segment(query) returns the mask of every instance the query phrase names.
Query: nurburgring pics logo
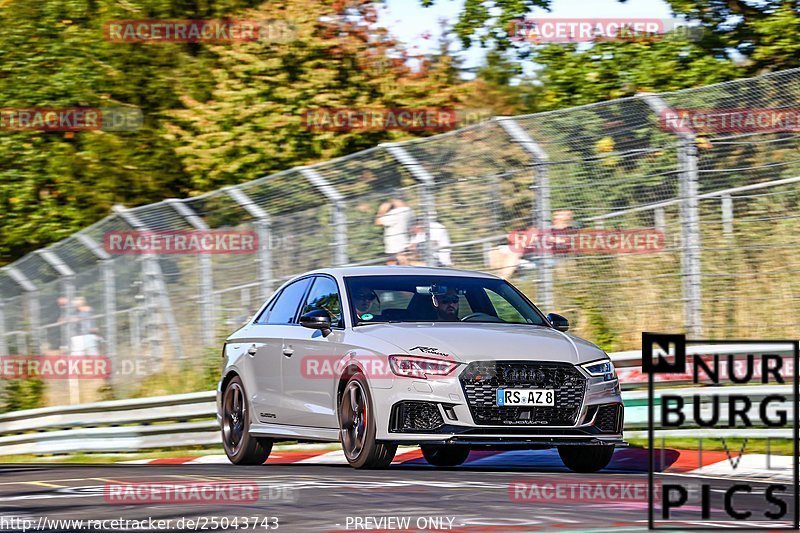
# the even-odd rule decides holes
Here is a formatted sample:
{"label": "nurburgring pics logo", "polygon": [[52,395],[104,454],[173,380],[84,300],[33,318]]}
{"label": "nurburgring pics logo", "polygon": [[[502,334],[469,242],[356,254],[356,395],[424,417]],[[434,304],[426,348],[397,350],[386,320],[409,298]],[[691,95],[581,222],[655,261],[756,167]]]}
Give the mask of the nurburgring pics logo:
{"label": "nurburgring pics logo", "polygon": [[[798,362],[800,343],[795,340],[687,340],[683,334],[642,333],[642,370],[648,374],[649,529],[708,529],[712,527],[743,528],[797,529],[800,522],[796,505],[798,497]],[[660,497],[655,496],[656,475],[665,469],[663,446],[659,454],[654,447],[657,432],[659,438],[696,439],[700,466],[705,439],[721,440],[731,469],[730,483],[722,485],[700,478],[699,491],[695,491],[678,476],[660,483]],[[793,443],[792,480],[766,477],[757,487],[748,480],[753,478],[742,465],[764,462],[770,468],[770,441],[778,434]],[[669,389],[654,386],[670,381],[671,374],[685,375],[690,367],[693,388]],[[767,438],[767,455],[743,461],[748,441]],[[743,440],[735,462],[725,439],[738,438]],[[792,355],[794,372],[790,379],[783,369],[787,353]],[[689,345],[703,345],[704,355],[687,354]],[[738,366],[733,360],[734,353],[745,358],[745,365]],[[687,428],[700,435],[688,438],[681,434]],[[721,372],[721,365],[727,360],[726,372]]]}
{"label": "nurburgring pics logo", "polygon": [[72,132],[100,130],[105,131],[133,131],[139,129],[143,123],[142,111],[134,107],[107,107],[101,108],[83,107],[48,108],[36,107],[30,108],[0,108],[0,130],[21,131]]}
{"label": "nurburgring pics logo", "polygon": [[186,230],[164,231],[111,231],[104,233],[104,248],[107,253],[122,255],[163,254],[248,254],[257,252],[259,245],[257,232],[247,230]]}
{"label": "nurburgring pics logo", "polygon": [[542,17],[540,18],[530,18],[512,21],[509,32],[513,41],[521,41],[537,44],[544,44],[590,42],[603,40],[620,41],[646,40],[671,38],[687,40],[699,40],[703,33],[702,27],[689,25],[679,19],[633,18],[560,18]]}
{"label": "nurburgring pics logo", "polygon": [[296,37],[297,30],[293,24],[284,20],[234,20],[230,19],[208,20],[188,20],[143,19],[139,20],[111,20],[104,25],[104,35],[106,40],[116,43],[194,43],[261,42],[282,43],[289,42]]}
{"label": "nurburgring pics logo", "polygon": [[303,111],[303,122],[306,128],[311,130],[332,131],[349,131],[356,130],[379,131],[392,130],[415,131],[447,131],[455,129],[458,123],[458,118],[456,110],[451,108],[319,108]]}
{"label": "nurburgring pics logo", "polygon": [[736,133],[759,132],[800,132],[800,107],[794,108],[690,108],[665,109],[659,113],[659,125],[662,130],[675,133]]}

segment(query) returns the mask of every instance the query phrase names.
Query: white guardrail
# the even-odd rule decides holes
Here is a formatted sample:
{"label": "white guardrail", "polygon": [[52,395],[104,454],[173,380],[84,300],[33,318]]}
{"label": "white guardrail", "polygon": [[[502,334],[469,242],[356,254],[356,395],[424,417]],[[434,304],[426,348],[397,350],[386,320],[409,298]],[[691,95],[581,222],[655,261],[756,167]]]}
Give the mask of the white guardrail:
{"label": "white guardrail", "polygon": [[[110,453],[221,444],[216,415],[216,391],[51,407],[0,414],[0,456],[28,454],[41,455],[101,452]],[[656,438],[666,437],[709,438],[731,437],[788,438],[792,436],[792,429],[759,428],[755,433],[752,429],[703,429],[688,424],[678,429],[656,431]],[[624,390],[626,439],[646,438],[647,408],[647,392],[642,390]],[[646,382],[641,375],[641,351],[630,351],[610,354],[618,369],[626,389],[631,385],[643,387]],[[793,385],[751,385],[713,389],[716,394],[744,394],[754,400],[772,394],[782,394],[791,399]],[[744,345],[689,346],[686,353],[700,355],[757,353],[761,350],[783,355],[789,353],[773,350],[774,346]],[[659,391],[689,398],[698,387],[682,387]],[[769,413],[784,408],[792,421],[791,401],[786,404],[772,403]],[[749,412],[758,420],[758,405],[756,401]],[[721,408],[720,417],[727,417],[727,411]],[[625,383],[626,374],[633,378],[630,383]]]}

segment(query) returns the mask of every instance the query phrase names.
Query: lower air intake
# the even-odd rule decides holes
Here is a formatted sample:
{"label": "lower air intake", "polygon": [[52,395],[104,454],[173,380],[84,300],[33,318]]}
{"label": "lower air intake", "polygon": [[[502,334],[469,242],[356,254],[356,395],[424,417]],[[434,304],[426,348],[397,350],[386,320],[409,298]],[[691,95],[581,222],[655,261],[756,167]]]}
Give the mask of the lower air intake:
{"label": "lower air intake", "polygon": [[437,404],[436,403],[417,401],[405,401],[397,403],[393,406],[390,426],[392,432],[419,432],[432,431],[437,429],[444,425],[444,422]]}

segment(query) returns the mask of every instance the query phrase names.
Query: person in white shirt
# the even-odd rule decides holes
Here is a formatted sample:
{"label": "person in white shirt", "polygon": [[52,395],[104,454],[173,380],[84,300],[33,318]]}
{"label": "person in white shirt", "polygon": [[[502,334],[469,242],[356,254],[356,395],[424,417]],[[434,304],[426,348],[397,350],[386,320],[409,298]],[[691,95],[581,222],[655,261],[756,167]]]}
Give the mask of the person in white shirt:
{"label": "person in white shirt", "polygon": [[[434,248],[434,256],[439,267],[448,267],[452,266],[451,251],[450,247],[451,243],[448,232],[444,225],[436,221],[431,221],[430,228],[430,241]],[[423,248],[427,244],[425,230],[423,222],[418,220],[414,225],[412,231],[411,246],[415,249],[420,260],[424,260],[425,256]]]}
{"label": "person in white shirt", "polygon": [[409,237],[408,233],[410,224],[413,218],[413,211],[402,199],[394,198],[380,205],[374,223],[384,227],[384,244],[385,252],[389,257],[388,264],[397,264],[404,265],[408,264]]}

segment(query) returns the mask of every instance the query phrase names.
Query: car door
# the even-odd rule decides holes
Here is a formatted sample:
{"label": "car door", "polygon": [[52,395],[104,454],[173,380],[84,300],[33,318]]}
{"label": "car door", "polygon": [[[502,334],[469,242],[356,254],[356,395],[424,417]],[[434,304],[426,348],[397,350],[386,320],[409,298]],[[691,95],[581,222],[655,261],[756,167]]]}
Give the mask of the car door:
{"label": "car door", "polygon": [[252,342],[247,348],[247,354],[252,371],[253,379],[256,384],[256,391],[250,395],[256,418],[259,422],[270,423],[292,424],[291,418],[287,416],[286,403],[283,397],[282,363],[283,355],[283,340],[290,330],[297,327],[294,318],[311,282],[311,278],[303,278],[284,287],[276,299],[258,319],[252,327]]}
{"label": "car door", "polygon": [[286,403],[287,416],[291,418],[293,424],[312,427],[327,428],[338,428],[338,421],[336,415],[334,392],[335,364],[344,354],[346,349],[341,343],[344,332],[344,324],[342,320],[341,299],[337,283],[333,277],[320,275],[316,276],[300,311],[300,315],[315,309],[325,309],[333,316],[331,333],[325,337],[321,331],[301,326],[289,329],[284,339],[282,366],[283,366],[283,397]]}

